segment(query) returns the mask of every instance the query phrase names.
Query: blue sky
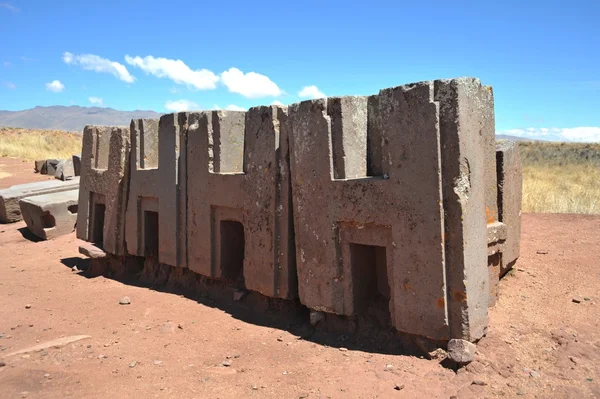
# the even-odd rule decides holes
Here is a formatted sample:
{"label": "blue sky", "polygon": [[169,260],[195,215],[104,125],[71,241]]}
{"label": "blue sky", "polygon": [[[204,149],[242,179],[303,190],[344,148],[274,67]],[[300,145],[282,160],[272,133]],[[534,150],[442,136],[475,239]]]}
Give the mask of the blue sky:
{"label": "blue sky", "polygon": [[376,93],[379,89],[417,81],[473,75],[494,88],[497,131],[546,139],[600,141],[600,0],[414,1],[210,1],[105,1],[0,0],[0,110],[19,110],[41,105],[100,105],[123,110],[150,109],[162,112],[185,109],[242,108],[279,102],[286,104],[317,96],[364,95]]}

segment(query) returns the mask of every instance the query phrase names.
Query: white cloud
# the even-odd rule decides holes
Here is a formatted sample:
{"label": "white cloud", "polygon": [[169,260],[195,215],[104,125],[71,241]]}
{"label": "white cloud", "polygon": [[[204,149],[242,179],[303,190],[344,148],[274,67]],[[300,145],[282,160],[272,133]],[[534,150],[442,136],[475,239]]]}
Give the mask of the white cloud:
{"label": "white cloud", "polygon": [[46,89],[50,91],[58,93],[58,92],[62,92],[65,88],[65,86],[58,80],[54,80],[51,82],[46,84]]}
{"label": "white cloud", "polygon": [[323,98],[327,96],[314,85],[310,85],[312,86],[307,86],[302,89],[298,94],[299,97],[304,98],[308,98],[312,99]]}
{"label": "white cloud", "polygon": [[281,101],[277,100],[276,100],[272,102],[271,105],[280,106],[284,106],[284,105]]}
{"label": "white cloud", "polygon": [[83,69],[103,73],[109,73],[121,80],[128,83],[132,83],[135,81],[135,77],[131,75],[124,65],[96,55],[88,54],[75,55],[69,52],[64,52],[62,58],[65,63],[71,65],[80,65]]}
{"label": "white cloud", "polygon": [[12,90],[16,89],[16,85],[14,83],[10,82],[6,82],[4,83],[7,88]]}
{"label": "white cloud", "polygon": [[9,3],[0,3],[0,7],[3,8],[5,8],[13,12],[19,12],[20,10],[20,9],[16,7]]}
{"label": "white cloud", "polygon": [[3,64],[3,65],[5,68],[9,68],[13,65],[8,61],[4,61]]}
{"label": "white cloud", "polygon": [[181,112],[188,111],[199,108],[199,105],[191,101],[187,100],[179,100],[175,101],[168,101],[165,103],[165,107],[168,111],[177,112]]}
{"label": "white cloud", "polygon": [[502,134],[516,136],[533,139],[537,139],[555,141],[580,142],[600,142],[600,127],[574,127],[572,128],[531,128],[513,129],[498,131],[497,134]]}
{"label": "white cloud", "polygon": [[236,105],[231,104],[226,107],[227,110],[238,111],[247,111],[247,109]]}
{"label": "white cloud", "polygon": [[224,71],[221,75],[221,79],[230,92],[238,93],[247,98],[254,98],[270,96],[279,96],[284,92],[272,81],[266,76],[253,72],[244,73],[240,70],[236,68],[231,68],[227,71]]}
{"label": "white cloud", "polygon": [[193,70],[182,61],[150,56],[142,58],[138,56],[134,57],[126,55],[125,59],[128,64],[139,68],[148,74],[151,74],[159,78],[168,78],[179,84],[185,84],[199,90],[208,90],[215,89],[220,78],[211,71],[206,69]]}
{"label": "white cloud", "polygon": [[103,99],[98,97],[92,97],[94,96],[88,98],[88,99],[91,104],[102,106],[103,104]]}

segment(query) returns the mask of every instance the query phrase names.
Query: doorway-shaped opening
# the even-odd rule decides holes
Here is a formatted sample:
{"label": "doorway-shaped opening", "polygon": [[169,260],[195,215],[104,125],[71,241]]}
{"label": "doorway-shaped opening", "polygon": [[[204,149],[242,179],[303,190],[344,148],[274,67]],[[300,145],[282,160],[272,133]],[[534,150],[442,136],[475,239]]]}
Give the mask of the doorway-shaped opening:
{"label": "doorway-shaped opening", "polygon": [[356,244],[350,243],[350,258],[352,274],[355,313],[375,316],[382,326],[387,326],[391,321],[389,310],[390,290],[387,273],[386,248],[382,246]]}
{"label": "doorway-shaped opening", "polygon": [[105,204],[95,203],[93,207],[93,217],[92,221],[91,232],[92,232],[90,241],[103,250],[103,235],[105,215]]}
{"label": "doorway-shaped opening", "polygon": [[220,253],[222,277],[227,280],[233,283],[240,288],[244,286],[243,266],[244,262],[245,242],[244,229],[243,224],[237,221],[223,220],[220,223]]}
{"label": "doorway-shaped opening", "polygon": [[158,257],[159,235],[159,222],[158,213],[153,211],[149,211],[145,210],[144,213],[144,252],[145,256]]}

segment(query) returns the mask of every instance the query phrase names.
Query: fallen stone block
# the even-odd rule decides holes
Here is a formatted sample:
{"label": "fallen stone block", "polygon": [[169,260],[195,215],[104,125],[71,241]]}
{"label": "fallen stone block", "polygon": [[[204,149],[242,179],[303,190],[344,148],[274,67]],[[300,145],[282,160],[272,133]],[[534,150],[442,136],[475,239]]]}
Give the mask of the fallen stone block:
{"label": "fallen stone block", "polygon": [[476,345],[468,341],[460,339],[451,339],[448,343],[447,351],[450,359],[454,361],[460,365],[464,365],[469,363],[473,361],[475,356],[476,350]]}
{"label": "fallen stone block", "polygon": [[56,170],[58,165],[60,162],[60,160],[56,159],[50,159],[46,160],[46,174],[53,176],[56,174]]}
{"label": "fallen stone block", "polygon": [[20,208],[23,219],[26,223],[29,230],[37,236],[43,239],[50,239],[73,232],[77,218],[78,198],[78,189],[24,198],[19,201]]}
{"label": "fallen stone block", "polygon": [[0,190],[0,223],[8,223],[15,222],[22,220],[21,211],[19,206],[19,202],[22,198],[35,196],[76,189],[79,187],[79,178],[75,178],[66,182],[54,180],[16,185],[4,190]]}
{"label": "fallen stone block", "polygon": [[106,252],[94,245],[95,244],[84,242],[86,243],[82,243],[79,247],[79,253],[84,255],[92,259],[101,259],[106,257]]}
{"label": "fallen stone block", "polygon": [[56,167],[56,171],[54,176],[58,179],[65,181],[71,179],[75,176],[73,164],[73,159],[67,159],[65,160],[61,160]]}
{"label": "fallen stone block", "polygon": [[34,163],[34,169],[35,173],[46,174],[47,174],[46,164],[46,160],[36,160]]}

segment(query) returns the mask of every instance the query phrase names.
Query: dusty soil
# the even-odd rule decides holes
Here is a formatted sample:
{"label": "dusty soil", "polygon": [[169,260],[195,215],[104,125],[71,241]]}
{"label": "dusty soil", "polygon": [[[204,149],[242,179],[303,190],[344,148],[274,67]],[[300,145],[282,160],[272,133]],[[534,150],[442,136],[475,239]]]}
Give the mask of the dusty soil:
{"label": "dusty soil", "polygon": [[[89,278],[71,267],[87,263],[77,252],[78,242],[73,234],[50,241],[28,241],[23,222],[0,226],[0,363],[0,398],[38,397],[49,398],[141,398],[145,397],[210,398],[250,397],[295,398],[473,398],[498,397],[549,398],[600,398],[600,234],[600,217],[568,215],[523,214],[522,256],[513,272],[501,282],[499,302],[490,312],[490,332],[479,344],[477,360],[456,373],[436,361],[408,355],[383,353],[358,346],[347,336],[300,335],[267,317],[250,317],[242,301],[237,309],[207,299],[193,300],[180,295],[124,283],[103,277]],[[0,188],[41,178],[33,174],[30,165],[17,162],[7,170],[14,176],[0,180]],[[68,344],[51,343],[45,348],[12,355],[16,351],[78,335],[90,336]],[[118,304],[125,295],[132,301],[127,305]],[[11,162],[0,158],[0,164]]]}
{"label": "dusty soil", "polygon": [[0,189],[8,188],[13,185],[21,184],[52,179],[54,179],[54,176],[42,175],[34,172],[34,161],[26,161],[14,158],[0,157]]}

